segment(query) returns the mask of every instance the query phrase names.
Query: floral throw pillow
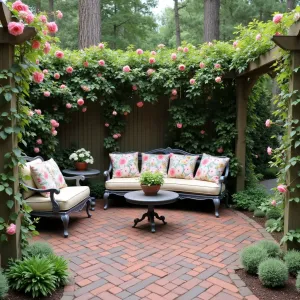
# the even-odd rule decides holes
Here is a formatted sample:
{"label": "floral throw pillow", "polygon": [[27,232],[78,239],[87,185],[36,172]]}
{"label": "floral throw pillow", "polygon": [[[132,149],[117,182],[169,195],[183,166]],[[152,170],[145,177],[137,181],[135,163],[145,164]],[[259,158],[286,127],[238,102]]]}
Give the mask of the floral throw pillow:
{"label": "floral throw pillow", "polygon": [[[33,165],[30,166],[31,174],[32,177],[38,189],[42,189],[44,190],[52,188],[57,189],[56,185],[52,176],[45,164],[44,162],[41,163]],[[46,193],[41,193],[42,196],[46,197],[50,197],[50,193],[48,192]]]}
{"label": "floral throw pillow", "polygon": [[139,174],[138,163],[138,152],[134,152],[136,153],[124,154],[109,154],[110,156],[113,168],[113,178],[122,178],[137,177],[141,174]]}
{"label": "floral throw pillow", "polygon": [[67,185],[63,176],[56,162],[51,158],[50,160],[44,162],[46,166],[53,178],[56,185],[56,188],[59,189],[66,187],[67,187]]}
{"label": "floral throw pillow", "polygon": [[203,154],[201,161],[201,162],[197,171],[194,179],[212,182],[219,183],[220,175],[221,177],[223,173],[225,168],[229,161],[229,158],[224,158],[212,156],[207,154]]}
{"label": "floral throw pillow", "polygon": [[167,174],[167,170],[169,158],[169,155],[157,154],[159,155],[142,153],[142,166],[141,173],[149,171],[153,173],[159,172],[163,174],[165,177]]}
{"label": "floral throw pillow", "polygon": [[170,164],[168,173],[168,177],[173,178],[189,179],[193,179],[193,175],[196,163],[199,156],[179,155],[178,155],[171,153],[170,156]]}

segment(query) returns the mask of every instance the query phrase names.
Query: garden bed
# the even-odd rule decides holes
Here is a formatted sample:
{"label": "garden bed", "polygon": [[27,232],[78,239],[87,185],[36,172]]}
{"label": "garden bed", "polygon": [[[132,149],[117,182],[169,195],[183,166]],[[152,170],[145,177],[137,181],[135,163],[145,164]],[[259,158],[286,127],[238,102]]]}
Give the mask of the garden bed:
{"label": "garden bed", "polygon": [[[11,292],[10,290],[5,298],[5,300],[26,300],[33,299],[30,295],[25,295],[24,293],[13,291],[11,289]],[[64,287],[62,287],[54,291],[52,295],[47,297],[42,297],[34,298],[37,300],[59,300],[62,298],[64,291]]]}
{"label": "garden bed", "polygon": [[295,285],[296,279],[290,276],[286,284],[283,288],[272,289],[264,287],[261,283],[257,276],[249,275],[244,269],[240,269],[235,271],[239,276],[245,283],[247,287],[251,290],[254,295],[261,300],[269,300],[296,299],[300,299],[300,293],[296,289]]}

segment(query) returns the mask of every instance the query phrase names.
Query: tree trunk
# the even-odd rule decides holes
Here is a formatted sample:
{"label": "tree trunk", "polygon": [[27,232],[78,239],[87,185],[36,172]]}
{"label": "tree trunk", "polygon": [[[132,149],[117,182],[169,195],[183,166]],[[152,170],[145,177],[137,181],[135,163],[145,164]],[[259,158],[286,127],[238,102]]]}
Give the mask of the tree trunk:
{"label": "tree trunk", "polygon": [[175,18],[176,34],[176,45],[178,48],[181,44],[181,37],[180,26],[179,13],[178,4],[178,0],[174,0],[174,14]]}
{"label": "tree trunk", "polygon": [[41,10],[41,0],[36,0],[36,13],[39,13]]}
{"label": "tree trunk", "polygon": [[83,49],[90,46],[98,44],[100,42],[101,34],[101,15],[100,10],[101,0],[88,0],[90,1],[83,0],[79,0],[79,49]]}
{"label": "tree trunk", "polygon": [[296,3],[295,5],[295,0],[287,0],[287,11],[291,11],[291,10],[295,9]]}
{"label": "tree trunk", "polygon": [[54,21],[54,0],[49,0],[49,7],[48,18],[50,21]]}
{"label": "tree trunk", "polygon": [[214,40],[218,40],[219,38],[219,22],[220,4],[220,0],[204,0],[204,41],[206,42],[210,42]]}

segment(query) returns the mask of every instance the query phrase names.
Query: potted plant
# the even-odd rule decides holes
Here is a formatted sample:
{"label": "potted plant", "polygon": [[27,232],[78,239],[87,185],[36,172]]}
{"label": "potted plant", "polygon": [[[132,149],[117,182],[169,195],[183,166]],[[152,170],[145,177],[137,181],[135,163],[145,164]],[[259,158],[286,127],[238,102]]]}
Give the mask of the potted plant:
{"label": "potted plant", "polygon": [[87,169],[87,167],[88,163],[93,164],[94,162],[94,160],[90,153],[91,152],[86,150],[83,148],[80,149],[72,153],[69,158],[70,160],[75,162],[75,166],[76,170],[83,171]]}
{"label": "potted plant", "polygon": [[141,187],[144,192],[146,196],[153,196],[157,194],[160,189],[161,185],[164,183],[164,179],[163,174],[159,173],[160,172],[154,173],[152,173],[148,171],[141,174],[140,179]]}

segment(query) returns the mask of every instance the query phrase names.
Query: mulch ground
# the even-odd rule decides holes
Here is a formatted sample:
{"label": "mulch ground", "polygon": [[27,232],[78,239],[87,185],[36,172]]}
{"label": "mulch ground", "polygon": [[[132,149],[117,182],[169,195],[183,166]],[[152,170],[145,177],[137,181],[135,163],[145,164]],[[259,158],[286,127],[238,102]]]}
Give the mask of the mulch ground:
{"label": "mulch ground", "polygon": [[[9,291],[8,295],[3,299],[6,300],[25,300],[34,299],[30,296],[24,295],[25,294],[13,291]],[[64,288],[62,287],[54,292],[51,296],[47,297],[43,297],[35,298],[37,300],[60,300],[62,297],[64,292]]]}
{"label": "mulch ground", "polygon": [[296,289],[295,285],[296,279],[292,277],[290,277],[286,284],[283,288],[272,289],[264,287],[259,280],[257,276],[253,276],[248,274],[242,269],[236,270],[236,272],[245,283],[250,290],[252,291],[255,296],[261,300],[284,300],[282,299],[291,300],[295,300],[300,299],[300,293]]}

